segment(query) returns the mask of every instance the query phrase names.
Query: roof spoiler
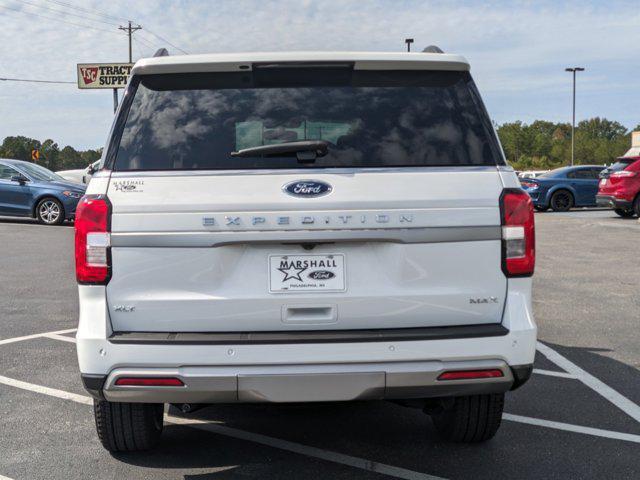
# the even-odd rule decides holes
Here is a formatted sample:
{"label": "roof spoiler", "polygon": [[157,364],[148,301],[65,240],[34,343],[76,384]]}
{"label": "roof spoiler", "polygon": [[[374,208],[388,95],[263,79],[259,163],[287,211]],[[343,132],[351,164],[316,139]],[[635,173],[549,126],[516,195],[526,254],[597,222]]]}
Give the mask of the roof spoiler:
{"label": "roof spoiler", "polygon": [[422,50],[422,53],[435,53],[440,54],[444,53],[442,49],[435,45],[429,45]]}
{"label": "roof spoiler", "polygon": [[154,53],[153,57],[160,57],[169,56],[169,53],[167,49],[165,48],[160,48]]}

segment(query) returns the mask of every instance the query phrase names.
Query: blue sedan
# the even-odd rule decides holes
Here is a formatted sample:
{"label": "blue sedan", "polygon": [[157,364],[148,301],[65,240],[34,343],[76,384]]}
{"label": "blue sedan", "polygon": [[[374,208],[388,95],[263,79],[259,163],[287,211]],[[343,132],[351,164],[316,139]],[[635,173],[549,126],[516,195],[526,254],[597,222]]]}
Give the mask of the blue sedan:
{"label": "blue sedan", "polygon": [[555,211],[567,211],[573,207],[587,207],[596,205],[596,195],[598,191],[599,175],[605,166],[581,165],[579,166],[558,168],[532,179],[521,179],[522,188],[531,196],[534,206],[539,211],[544,211],[550,208]]}
{"label": "blue sedan", "polygon": [[38,219],[41,223],[49,225],[59,225],[66,219],[70,220],[74,218],[76,207],[86,188],[85,185],[69,182],[47,169],[33,163],[16,160],[0,159],[0,215],[12,216],[31,217]]}

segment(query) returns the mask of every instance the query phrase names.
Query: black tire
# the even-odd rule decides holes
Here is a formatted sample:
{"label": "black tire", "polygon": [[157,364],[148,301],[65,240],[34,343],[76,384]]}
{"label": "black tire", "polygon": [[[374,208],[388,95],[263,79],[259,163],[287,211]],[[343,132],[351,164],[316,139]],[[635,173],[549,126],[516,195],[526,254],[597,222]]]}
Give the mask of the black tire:
{"label": "black tire", "polygon": [[125,452],[147,450],[155,446],[160,439],[163,427],[163,418],[164,404],[120,403],[94,400],[94,415],[98,437],[104,448],[111,452]]}
{"label": "black tire", "polygon": [[635,213],[636,216],[640,217],[640,194],[639,195],[638,194],[634,200],[632,210],[634,214]]}
{"label": "black tire", "polygon": [[534,206],[535,210],[539,212],[544,212],[548,210],[550,208],[547,206]]}
{"label": "black tire", "polygon": [[614,212],[621,217],[626,218],[630,218],[634,216],[635,212],[632,210],[617,208],[618,209],[614,209]]}
{"label": "black tire", "polygon": [[47,225],[59,225],[63,223],[65,219],[65,211],[61,202],[54,198],[48,197],[40,200],[37,205],[35,211],[35,218],[41,223]]}
{"label": "black tire", "polygon": [[433,423],[437,431],[442,438],[448,441],[462,443],[473,443],[482,442],[492,438],[497,431],[501,423],[504,403],[504,394],[487,394],[452,398],[453,402],[440,412],[431,414]]}
{"label": "black tire", "polygon": [[552,196],[550,202],[550,206],[554,211],[559,212],[564,212],[568,211],[573,207],[574,203],[574,199],[572,194],[567,190],[557,190]]}

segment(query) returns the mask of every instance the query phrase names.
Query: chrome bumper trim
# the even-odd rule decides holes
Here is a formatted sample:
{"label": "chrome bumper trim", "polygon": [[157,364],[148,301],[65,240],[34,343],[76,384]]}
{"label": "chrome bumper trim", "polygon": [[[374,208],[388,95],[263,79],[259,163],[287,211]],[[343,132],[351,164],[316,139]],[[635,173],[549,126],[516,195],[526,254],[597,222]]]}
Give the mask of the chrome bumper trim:
{"label": "chrome bumper trim", "polygon": [[[247,366],[195,366],[172,368],[119,368],[112,371],[106,379],[102,392],[106,400],[120,402],[167,403],[246,403],[265,402],[270,403],[422,398],[504,392],[509,390],[514,381],[512,371],[503,360],[469,360],[452,362],[430,361],[375,364],[297,365]],[[115,384],[118,377],[177,377],[183,381],[184,387],[157,387],[119,386]],[[502,370],[504,377],[472,380],[438,381],[438,376],[445,371],[455,370],[484,369],[493,368]]]}

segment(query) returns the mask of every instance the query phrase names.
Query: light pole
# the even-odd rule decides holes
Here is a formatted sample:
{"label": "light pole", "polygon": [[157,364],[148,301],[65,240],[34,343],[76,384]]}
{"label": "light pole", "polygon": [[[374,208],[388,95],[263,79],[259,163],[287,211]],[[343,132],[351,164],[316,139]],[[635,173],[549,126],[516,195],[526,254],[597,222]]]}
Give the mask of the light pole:
{"label": "light pole", "polygon": [[414,40],[413,38],[407,38],[406,37],[405,42],[407,46],[407,52],[410,52],[410,47]]}
{"label": "light pole", "polygon": [[586,70],[582,67],[574,67],[570,68],[566,68],[565,71],[572,72],[573,76],[573,95],[572,118],[571,145],[571,166],[575,165],[574,164],[575,148],[575,111],[576,89],[576,72],[580,72]]}

